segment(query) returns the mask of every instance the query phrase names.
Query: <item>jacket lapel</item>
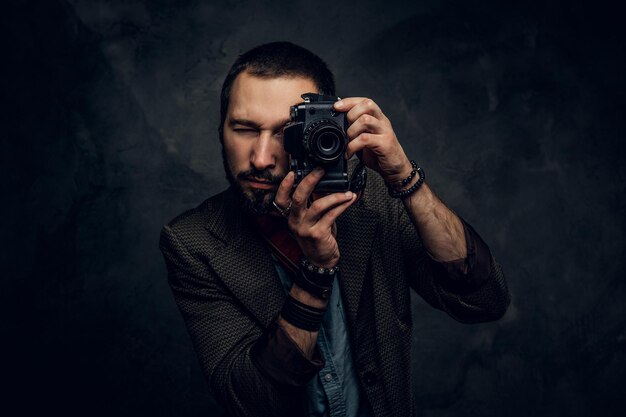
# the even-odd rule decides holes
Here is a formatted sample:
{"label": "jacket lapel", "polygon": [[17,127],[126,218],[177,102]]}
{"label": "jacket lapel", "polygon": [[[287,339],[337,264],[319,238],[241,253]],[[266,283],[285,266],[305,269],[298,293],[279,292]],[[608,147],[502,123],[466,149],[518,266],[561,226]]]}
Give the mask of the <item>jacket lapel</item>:
{"label": "jacket lapel", "polygon": [[285,293],[271,257],[271,253],[258,233],[254,224],[246,219],[240,208],[236,195],[232,190],[228,190],[221,202],[210,211],[206,227],[220,242],[215,248],[209,262],[222,281],[247,310],[266,328],[282,307],[285,299]]}
{"label": "jacket lapel", "polygon": [[372,248],[372,244],[376,237],[379,221],[378,213],[366,207],[363,200],[349,208],[337,221],[337,236],[341,257],[340,261],[339,284],[350,327],[356,330],[357,313],[361,297],[362,289]]}

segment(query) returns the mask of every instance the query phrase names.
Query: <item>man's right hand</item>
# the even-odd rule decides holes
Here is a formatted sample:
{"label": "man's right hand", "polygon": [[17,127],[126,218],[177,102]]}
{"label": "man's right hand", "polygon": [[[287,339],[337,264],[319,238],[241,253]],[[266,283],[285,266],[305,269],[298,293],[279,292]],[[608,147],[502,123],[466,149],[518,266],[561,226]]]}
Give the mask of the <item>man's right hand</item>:
{"label": "man's right hand", "polygon": [[305,257],[313,264],[320,267],[331,268],[338,264],[340,254],[336,238],[336,228],[335,221],[356,199],[356,194],[350,191],[343,193],[332,193],[316,199],[309,205],[310,198],[313,194],[313,190],[324,174],[324,170],[319,167],[304,177],[290,196],[294,183],[295,174],[291,171],[287,174],[281,183],[276,194],[275,203],[282,208],[289,207],[291,201],[291,210],[288,217],[288,224]]}

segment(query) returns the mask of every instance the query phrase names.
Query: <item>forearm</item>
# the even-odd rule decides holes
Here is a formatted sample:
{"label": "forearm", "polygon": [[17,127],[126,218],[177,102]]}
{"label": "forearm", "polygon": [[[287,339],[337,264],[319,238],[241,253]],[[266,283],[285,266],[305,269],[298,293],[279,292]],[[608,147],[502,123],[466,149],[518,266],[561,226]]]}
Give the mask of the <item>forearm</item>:
{"label": "forearm", "polygon": [[[415,215],[407,206],[416,202],[404,202],[404,206],[400,206],[400,226],[405,258],[410,285],[431,305],[444,311],[460,322],[481,322],[499,319],[504,313],[509,303],[510,298],[502,270],[492,256],[488,247],[470,225],[455,215],[455,219],[461,227],[460,237],[448,237],[455,234],[444,227],[438,229],[449,238],[462,243],[462,248],[446,252],[450,254],[447,258],[439,252],[428,255],[423,249],[434,252],[432,241],[440,247],[447,245],[435,236],[428,236],[429,231],[438,230],[432,226],[433,222],[420,229],[421,221],[414,219],[421,214]],[[429,248],[423,234],[431,238]],[[430,214],[426,213],[424,217],[428,218]],[[440,259],[438,263],[433,258]]]}
{"label": "forearm", "polygon": [[413,224],[421,237],[424,247],[435,260],[443,262],[467,258],[467,249],[462,222],[432,191],[425,182],[418,190],[403,200],[404,206]]}
{"label": "forearm", "polygon": [[[300,349],[306,358],[310,360],[313,356],[319,331],[309,331],[296,327],[279,316],[278,323]],[[295,283],[290,290],[290,295],[299,301],[310,306],[321,309],[326,309],[328,301],[314,297],[301,288]]]}

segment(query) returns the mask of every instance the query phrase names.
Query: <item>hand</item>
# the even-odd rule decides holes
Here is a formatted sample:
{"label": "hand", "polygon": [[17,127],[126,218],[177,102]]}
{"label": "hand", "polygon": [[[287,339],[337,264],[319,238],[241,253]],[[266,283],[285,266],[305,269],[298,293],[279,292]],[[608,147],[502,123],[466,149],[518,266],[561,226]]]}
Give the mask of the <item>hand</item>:
{"label": "hand", "polygon": [[382,112],[379,106],[372,100],[368,98],[354,97],[340,100],[334,104],[335,109],[342,112],[347,112],[346,116],[349,126],[347,133],[349,141],[346,152],[346,159],[350,158],[358,151],[362,151],[362,160],[366,166],[378,172],[387,183],[394,184],[407,177],[412,170],[410,162],[396,137],[390,121]]}
{"label": "hand", "polygon": [[316,185],[324,175],[324,170],[318,167],[302,179],[290,198],[289,194],[294,184],[294,173],[290,172],[282,181],[276,193],[275,202],[280,207],[288,207],[291,200],[291,208],[288,219],[288,224],[305,257],[309,259],[311,263],[320,267],[331,268],[338,264],[340,256],[338,245],[336,239],[336,228],[335,221],[356,199],[356,195],[349,191],[345,193],[334,193],[326,195],[316,200],[308,206],[309,199]]}

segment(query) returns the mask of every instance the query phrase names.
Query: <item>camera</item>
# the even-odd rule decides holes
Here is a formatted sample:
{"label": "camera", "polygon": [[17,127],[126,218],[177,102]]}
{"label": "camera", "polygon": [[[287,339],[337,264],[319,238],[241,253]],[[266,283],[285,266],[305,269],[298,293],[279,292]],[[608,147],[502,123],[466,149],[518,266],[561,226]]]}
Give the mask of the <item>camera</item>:
{"label": "camera", "polygon": [[343,192],[349,190],[351,186],[348,176],[348,165],[344,155],[348,141],[346,136],[347,122],[345,114],[334,109],[333,104],[340,98],[312,93],[306,93],[301,96],[304,101],[290,108],[290,121],[284,130],[284,147],[291,157],[290,169],[295,172],[295,181],[296,185],[317,166],[324,167],[325,175],[316,186],[315,191],[322,193]]}

